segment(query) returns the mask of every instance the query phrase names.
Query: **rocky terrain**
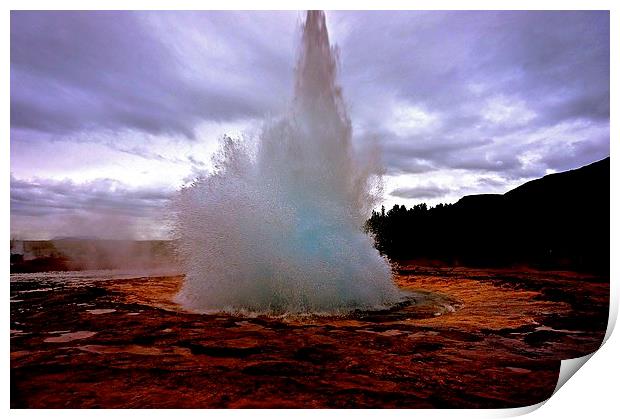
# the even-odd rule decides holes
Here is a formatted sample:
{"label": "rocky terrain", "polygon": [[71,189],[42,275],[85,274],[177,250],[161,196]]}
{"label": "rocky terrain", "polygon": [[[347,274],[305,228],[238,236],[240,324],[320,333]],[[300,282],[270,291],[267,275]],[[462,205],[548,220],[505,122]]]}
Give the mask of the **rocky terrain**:
{"label": "rocky terrain", "polygon": [[564,272],[451,268],[427,268],[406,264],[395,268],[395,279],[402,288],[412,292],[411,302],[388,311],[356,313],[346,317],[271,318],[219,314],[209,315],[188,313],[171,300],[182,284],[182,276],[139,276],[81,273],[77,279],[67,280],[60,275],[38,274],[13,275],[11,279],[11,407],[16,408],[184,408],[315,407],[499,408],[530,405],[548,398],[555,388],[561,359],[581,356],[598,349],[604,336],[608,314],[609,278]]}

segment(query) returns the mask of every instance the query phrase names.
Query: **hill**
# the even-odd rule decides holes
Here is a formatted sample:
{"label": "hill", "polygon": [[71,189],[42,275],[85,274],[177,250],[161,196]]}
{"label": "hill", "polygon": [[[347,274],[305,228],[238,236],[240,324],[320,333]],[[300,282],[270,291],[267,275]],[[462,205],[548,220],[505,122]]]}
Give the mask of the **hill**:
{"label": "hill", "polygon": [[610,159],[607,158],[578,169],[549,175],[526,183],[504,194],[489,194],[465,196],[455,204],[428,208],[424,203],[407,209],[403,206],[396,206],[383,214],[375,212],[366,224],[367,230],[374,234],[377,248],[392,259],[432,259],[448,263],[481,266],[506,266],[523,264],[552,269],[561,268],[602,272],[609,271],[610,211]]}

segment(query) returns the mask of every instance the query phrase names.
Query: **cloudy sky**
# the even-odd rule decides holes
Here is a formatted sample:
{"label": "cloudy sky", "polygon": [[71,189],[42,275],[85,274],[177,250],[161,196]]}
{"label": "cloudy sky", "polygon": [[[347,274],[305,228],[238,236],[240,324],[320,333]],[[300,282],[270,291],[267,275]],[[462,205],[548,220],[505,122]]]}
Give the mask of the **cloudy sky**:
{"label": "cloudy sky", "polygon": [[[256,137],[264,119],[282,113],[291,99],[297,42],[304,13],[297,12],[11,12],[11,230],[14,237],[42,239],[70,235],[151,238],[166,237],[166,203],[173,192],[197,175],[211,169],[211,157],[222,135]],[[327,12],[330,37],[340,50],[340,80],[353,124],[355,146],[376,140],[382,148],[386,205],[451,202],[472,193],[502,193],[532,178],[585,165],[609,155],[609,13],[602,12]]]}

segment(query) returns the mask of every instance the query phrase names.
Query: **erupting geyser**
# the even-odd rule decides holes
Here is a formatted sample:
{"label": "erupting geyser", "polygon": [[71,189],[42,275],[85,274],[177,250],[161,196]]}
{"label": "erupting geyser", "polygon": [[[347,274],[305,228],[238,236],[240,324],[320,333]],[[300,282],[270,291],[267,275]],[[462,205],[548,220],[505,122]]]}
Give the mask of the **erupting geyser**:
{"label": "erupting geyser", "polygon": [[335,52],[330,46],[323,12],[311,11],[307,14],[296,73],[295,95],[288,115],[275,122],[267,123],[258,139],[257,151],[253,154],[240,142],[225,137],[213,174],[198,179],[178,195],[175,228],[180,255],[185,265],[186,280],[176,300],[186,307],[200,312],[217,311],[251,312],[273,314],[294,313],[345,313],[355,309],[369,309],[389,306],[403,298],[392,281],[390,266],[373,246],[372,241],[362,230],[363,223],[377,199],[369,164],[361,164],[352,151],[351,126],[336,79],[337,60]]}

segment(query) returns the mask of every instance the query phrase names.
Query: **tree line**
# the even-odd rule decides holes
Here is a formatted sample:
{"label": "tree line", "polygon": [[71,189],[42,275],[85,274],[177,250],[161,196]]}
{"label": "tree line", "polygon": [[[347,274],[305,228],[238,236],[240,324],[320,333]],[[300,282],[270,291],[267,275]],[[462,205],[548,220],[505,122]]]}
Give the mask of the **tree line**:
{"label": "tree line", "polygon": [[609,212],[605,216],[604,208],[596,208],[580,202],[562,209],[526,202],[513,202],[502,195],[478,195],[465,198],[454,204],[440,204],[430,208],[424,203],[407,208],[403,205],[395,205],[389,210],[374,211],[365,224],[365,231],[374,237],[376,248],[384,255],[393,260],[417,260],[421,262],[439,262],[443,264],[489,267],[521,266],[525,265],[543,269],[565,269],[604,272],[609,271]]}

